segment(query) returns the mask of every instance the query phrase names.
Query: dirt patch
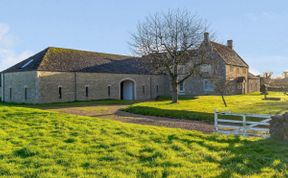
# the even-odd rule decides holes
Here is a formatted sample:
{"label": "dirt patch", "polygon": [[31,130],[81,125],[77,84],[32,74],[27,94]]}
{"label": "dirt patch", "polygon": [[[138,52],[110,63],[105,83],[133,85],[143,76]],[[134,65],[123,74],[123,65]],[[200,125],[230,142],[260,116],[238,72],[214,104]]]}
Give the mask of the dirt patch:
{"label": "dirt patch", "polygon": [[49,110],[60,112],[79,115],[95,117],[106,119],[111,119],[123,122],[140,124],[147,125],[151,125],[167,127],[174,128],[180,128],[190,130],[196,130],[201,131],[205,133],[209,133],[213,132],[213,125],[205,122],[188,120],[182,119],[176,119],[159,117],[149,116],[145,116],[121,111],[121,109],[127,107],[127,105],[104,105],[100,106],[75,107],[70,107],[55,109],[51,109]]}

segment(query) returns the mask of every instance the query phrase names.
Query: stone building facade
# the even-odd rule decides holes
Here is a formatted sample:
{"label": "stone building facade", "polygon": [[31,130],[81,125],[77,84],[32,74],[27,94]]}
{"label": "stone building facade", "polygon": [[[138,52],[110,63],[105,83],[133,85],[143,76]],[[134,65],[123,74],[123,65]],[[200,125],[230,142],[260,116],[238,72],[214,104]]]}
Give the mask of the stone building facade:
{"label": "stone building facade", "polygon": [[161,96],[165,96],[169,95],[169,85],[167,76],[155,75],[120,74],[98,73],[67,72],[57,72],[35,71],[29,71],[27,72],[2,73],[2,78],[6,85],[1,85],[1,91],[2,101],[9,102],[38,104],[43,103],[65,102],[78,101],[96,100],[105,99],[121,99],[121,84],[130,81],[134,84],[133,89],[133,99],[138,100],[147,100]]}
{"label": "stone building facade", "polygon": [[260,78],[253,75],[249,73],[249,67],[247,63],[241,58],[233,48],[233,40],[227,40],[227,45],[223,45],[209,40],[209,34],[205,32],[204,36],[204,40],[200,48],[205,46],[205,50],[210,51],[209,56],[206,62],[208,63],[202,72],[202,76],[193,76],[184,81],[179,87],[179,95],[206,95],[219,94],[219,89],[217,89],[217,83],[222,83],[221,88],[222,89],[225,87],[224,93],[229,94],[244,94],[256,91],[260,91]]}
{"label": "stone building facade", "polygon": [[[127,56],[67,49],[50,47],[9,68],[1,73],[0,82],[1,100],[5,102],[28,103],[48,103],[108,99],[141,100],[148,100],[153,99],[159,96],[168,96],[170,93],[170,86],[169,77],[165,75],[158,75],[145,67],[139,58]],[[209,40],[209,34],[205,33],[203,44],[200,46],[206,45],[207,49],[211,52],[207,60],[211,61],[201,69],[202,76],[192,76],[179,85],[179,95],[200,95],[219,94],[215,87],[218,79],[222,79],[229,82],[231,86],[228,94],[241,94],[260,90],[260,81],[258,85],[258,78],[249,74],[249,67],[241,57],[234,51],[232,41],[228,41],[227,45],[223,45]]]}

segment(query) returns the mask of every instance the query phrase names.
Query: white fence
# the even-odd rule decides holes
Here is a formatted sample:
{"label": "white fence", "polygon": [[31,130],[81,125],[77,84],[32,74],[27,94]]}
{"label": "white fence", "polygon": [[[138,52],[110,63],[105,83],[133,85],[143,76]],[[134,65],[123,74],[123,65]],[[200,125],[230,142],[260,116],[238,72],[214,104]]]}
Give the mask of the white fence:
{"label": "white fence", "polygon": [[[271,119],[271,115],[246,114],[239,114],[228,112],[218,112],[216,109],[214,112],[214,121],[215,131],[218,132],[226,134],[231,134],[247,136],[255,136],[268,137],[270,136],[269,131],[269,127],[270,123],[269,122]],[[222,116],[227,116],[224,118],[219,118]],[[233,116],[230,118],[226,118],[230,116]],[[258,121],[253,121],[256,120]]]}

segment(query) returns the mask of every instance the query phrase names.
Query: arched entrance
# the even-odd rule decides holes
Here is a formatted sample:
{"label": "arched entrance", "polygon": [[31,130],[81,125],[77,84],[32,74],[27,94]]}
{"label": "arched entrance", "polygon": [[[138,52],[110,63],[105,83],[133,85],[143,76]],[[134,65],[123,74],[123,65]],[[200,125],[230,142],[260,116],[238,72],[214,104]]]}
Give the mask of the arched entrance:
{"label": "arched entrance", "polygon": [[123,80],[120,84],[120,99],[123,100],[135,100],[135,82],[131,80],[127,79],[128,80]]}

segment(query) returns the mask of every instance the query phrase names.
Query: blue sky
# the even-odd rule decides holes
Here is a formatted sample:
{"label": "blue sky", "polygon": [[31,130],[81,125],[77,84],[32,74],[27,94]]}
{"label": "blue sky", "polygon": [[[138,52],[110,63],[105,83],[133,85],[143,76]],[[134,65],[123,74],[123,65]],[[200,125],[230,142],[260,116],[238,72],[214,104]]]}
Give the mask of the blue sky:
{"label": "blue sky", "polygon": [[49,46],[82,49],[102,52],[126,54],[130,54],[131,52],[127,43],[130,39],[130,33],[134,32],[138,21],[153,13],[170,9],[182,8],[196,13],[210,23],[211,27],[216,33],[218,41],[225,43],[227,39],[233,39],[235,49],[248,63],[252,72],[259,73],[266,71],[271,71],[278,76],[283,71],[288,69],[288,13],[287,9],[288,5],[288,1],[250,0],[219,0],[215,1],[209,0],[156,0],[104,0],[100,1],[84,0],[0,0],[0,70],[4,69],[17,62]]}

